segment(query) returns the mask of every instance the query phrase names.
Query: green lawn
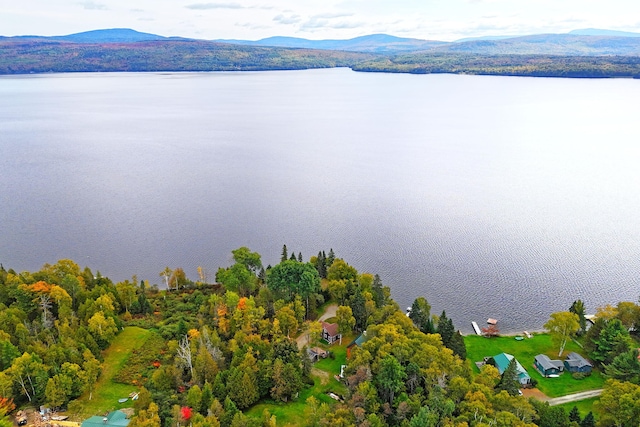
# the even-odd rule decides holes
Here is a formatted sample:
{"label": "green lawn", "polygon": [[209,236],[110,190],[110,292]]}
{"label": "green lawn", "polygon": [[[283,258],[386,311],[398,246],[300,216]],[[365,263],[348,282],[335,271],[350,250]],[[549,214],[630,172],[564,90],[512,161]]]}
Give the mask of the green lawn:
{"label": "green lawn", "polygon": [[[595,370],[591,376],[580,380],[575,380],[569,373],[565,372],[558,378],[544,378],[533,366],[534,357],[539,354],[545,354],[554,359],[558,359],[558,350],[551,341],[550,334],[535,334],[533,338],[518,341],[512,336],[490,338],[474,335],[465,336],[465,342],[467,349],[467,358],[472,365],[473,372],[479,372],[474,362],[480,361],[487,356],[492,356],[504,352],[514,355],[532,378],[538,381],[538,389],[550,397],[556,397],[587,390],[602,388],[604,381],[599,371]],[[583,350],[574,342],[570,341],[567,344],[561,360],[565,358],[567,353],[573,351],[585,355]]]}
{"label": "green lawn", "polygon": [[564,404],[557,406],[563,407],[567,413],[567,414],[571,411],[574,406],[577,406],[580,412],[580,416],[583,418],[590,412],[592,411],[597,420],[597,415],[593,409],[593,405],[598,399],[597,397],[583,400],[577,402],[573,402]]}
{"label": "green lawn", "polygon": [[91,401],[88,393],[83,394],[77,401],[80,405],[80,413],[71,415],[79,420],[95,415],[132,406],[131,399],[121,405],[117,400],[126,397],[132,392],[137,391],[135,386],[112,382],[112,379],[125,364],[132,351],[142,346],[150,335],[150,331],[137,327],[126,327],[115,339],[108,349],[104,353],[104,361],[102,365],[102,373],[97,383]]}
{"label": "green lawn", "polygon": [[268,409],[271,414],[276,416],[278,426],[296,426],[304,424],[304,410],[306,406],[306,400],[311,396],[315,397],[319,402],[326,403],[332,405],[337,402],[329,397],[327,393],[332,392],[342,396],[346,394],[346,386],[342,383],[336,380],[333,375],[339,375],[341,365],[346,364],[346,347],[351,341],[353,337],[350,336],[343,339],[343,345],[322,346],[334,353],[334,358],[326,358],[314,364],[314,368],[326,374],[321,375],[312,375],[314,382],[314,386],[303,389],[294,401],[286,403],[275,402],[270,400],[263,401],[255,405],[244,413],[249,416],[257,419],[261,418],[264,410]]}

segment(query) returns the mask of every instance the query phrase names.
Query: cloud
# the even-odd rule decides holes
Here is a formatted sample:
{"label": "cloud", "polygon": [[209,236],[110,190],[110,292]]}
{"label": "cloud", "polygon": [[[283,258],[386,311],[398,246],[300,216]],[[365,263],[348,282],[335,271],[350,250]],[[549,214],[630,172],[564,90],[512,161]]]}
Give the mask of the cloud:
{"label": "cloud", "polygon": [[86,1],[78,3],[83,6],[84,9],[91,10],[108,10],[108,8],[106,5],[89,0]]}
{"label": "cloud", "polygon": [[300,30],[313,32],[322,29],[347,29],[356,28],[364,25],[364,23],[352,21],[348,19],[341,19],[350,17],[354,15],[350,13],[325,13],[312,16],[300,26]]}
{"label": "cloud", "polygon": [[198,10],[221,9],[244,9],[244,6],[238,3],[197,3],[193,4],[184,6],[186,8],[194,10]]}
{"label": "cloud", "polygon": [[287,24],[285,25],[295,24],[299,23],[301,21],[301,17],[298,15],[291,15],[287,16],[283,14],[281,14],[274,17],[273,20],[274,21],[281,24]]}

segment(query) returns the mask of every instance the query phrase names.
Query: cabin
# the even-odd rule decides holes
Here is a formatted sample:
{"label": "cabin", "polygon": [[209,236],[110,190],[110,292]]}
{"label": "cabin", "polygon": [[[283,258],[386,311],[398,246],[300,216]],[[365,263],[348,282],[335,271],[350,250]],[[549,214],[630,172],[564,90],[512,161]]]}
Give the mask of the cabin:
{"label": "cabin", "polygon": [[351,351],[354,346],[361,347],[363,343],[367,341],[367,332],[366,330],[350,343],[348,344],[347,349],[347,359],[349,359],[351,354]]}
{"label": "cabin", "polygon": [[322,337],[328,344],[332,344],[337,341],[341,339],[341,334],[339,333],[339,329],[337,324],[322,322]]}
{"label": "cabin", "polygon": [[580,372],[583,373],[591,373],[593,365],[582,356],[579,354],[574,352],[570,352],[564,362],[564,366],[569,372],[574,373]]}
{"label": "cabin", "polygon": [[564,368],[564,363],[560,360],[554,360],[550,359],[547,355],[543,354],[538,354],[534,359],[534,365],[536,368],[543,376],[548,377],[551,375],[557,375],[563,372]]}
{"label": "cabin", "polygon": [[129,420],[124,412],[117,410],[107,414],[106,416],[93,416],[82,422],[81,427],[125,427],[129,424]]}
{"label": "cabin", "polygon": [[[493,362],[492,364],[496,367],[501,375],[502,375],[507,368],[512,359],[514,359],[514,356],[506,353],[501,353],[497,355],[489,358],[487,358],[489,363]],[[516,369],[518,373],[518,380],[521,385],[526,385],[530,383],[531,379],[527,371],[523,367],[516,359]]]}
{"label": "cabin", "polygon": [[315,363],[316,362],[322,358],[323,359],[327,357],[329,353],[325,350],[319,347],[314,347],[312,348],[308,348],[307,350],[307,354],[310,360]]}

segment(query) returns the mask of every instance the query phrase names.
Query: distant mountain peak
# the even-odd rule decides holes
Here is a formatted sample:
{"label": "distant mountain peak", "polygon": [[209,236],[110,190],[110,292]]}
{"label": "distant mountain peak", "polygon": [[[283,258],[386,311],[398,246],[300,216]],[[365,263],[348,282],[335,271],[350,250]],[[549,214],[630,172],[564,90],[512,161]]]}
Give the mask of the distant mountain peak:
{"label": "distant mountain peak", "polygon": [[585,29],[579,29],[570,31],[568,34],[575,35],[598,36],[626,37],[640,37],[640,33],[632,32],[621,31],[590,28]]}

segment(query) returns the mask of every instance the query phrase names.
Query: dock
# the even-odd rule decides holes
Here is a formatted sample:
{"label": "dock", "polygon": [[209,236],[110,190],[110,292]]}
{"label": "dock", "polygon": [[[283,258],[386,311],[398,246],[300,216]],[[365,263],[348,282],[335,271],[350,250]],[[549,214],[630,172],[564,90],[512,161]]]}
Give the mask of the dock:
{"label": "dock", "polygon": [[478,322],[472,321],[471,323],[474,330],[477,335],[482,335],[481,331],[477,323]]}

